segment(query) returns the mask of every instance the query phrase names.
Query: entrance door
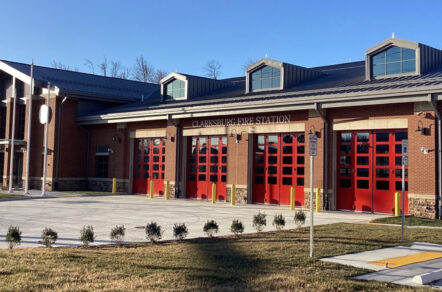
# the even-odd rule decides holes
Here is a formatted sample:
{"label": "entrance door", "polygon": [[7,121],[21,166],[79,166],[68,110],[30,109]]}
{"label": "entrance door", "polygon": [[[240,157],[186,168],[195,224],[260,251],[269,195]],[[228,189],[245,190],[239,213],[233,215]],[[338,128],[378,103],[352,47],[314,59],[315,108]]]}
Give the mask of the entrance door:
{"label": "entrance door", "polygon": [[187,180],[186,184],[187,188],[187,198],[212,199],[212,185],[216,184],[216,200],[226,200],[227,164],[227,136],[210,136],[208,137],[198,136],[196,137],[189,137],[188,142],[187,169]]}
{"label": "entrance door", "polygon": [[260,134],[254,136],[254,153],[253,198],[253,203],[282,204],[290,204],[290,188],[295,187],[295,197],[296,205],[303,205],[304,199],[304,134]]}
{"label": "entrance door", "polygon": [[133,192],[147,194],[150,192],[150,181],[153,181],[153,187],[154,194],[160,195],[164,195],[164,189],[165,155],[165,146],[166,140],[163,138],[141,138],[139,139],[135,139],[134,148],[134,167],[133,171],[134,175],[133,184]]}
{"label": "entrance door", "polygon": [[[338,209],[384,213],[394,213],[394,193],[401,190],[401,172],[402,140],[407,138],[407,132],[403,130],[377,130],[375,131],[362,131],[340,132],[338,135],[338,142],[337,205]],[[406,195],[406,208],[405,212],[408,213],[408,199]],[[408,173],[406,169],[406,182]]]}

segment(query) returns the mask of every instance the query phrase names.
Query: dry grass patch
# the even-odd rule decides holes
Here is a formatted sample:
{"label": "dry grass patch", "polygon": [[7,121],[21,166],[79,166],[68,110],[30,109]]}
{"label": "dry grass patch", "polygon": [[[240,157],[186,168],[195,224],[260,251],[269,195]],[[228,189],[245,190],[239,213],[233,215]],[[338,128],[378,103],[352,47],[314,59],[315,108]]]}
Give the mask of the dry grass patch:
{"label": "dry grass patch", "polygon": [[[198,291],[217,290],[221,291],[250,290],[269,291],[267,290],[336,291],[363,290],[368,291],[411,291],[411,288],[378,282],[363,282],[351,280],[352,276],[367,272],[361,269],[317,261],[323,257],[362,251],[400,244],[400,229],[386,226],[347,224],[334,224],[326,226],[318,226],[315,230],[315,261],[308,257],[309,239],[309,229],[293,230],[245,235],[238,237],[204,238],[175,242],[165,242],[154,245],[148,244],[126,247],[60,248],[46,249],[42,248],[18,249],[11,252],[5,250],[0,252],[0,290],[40,291],[45,290],[57,290],[61,291],[84,290],[124,291],[137,290],[170,291]],[[442,232],[420,229],[422,230],[407,230],[406,234],[409,244],[413,241],[425,241],[442,244]]]}

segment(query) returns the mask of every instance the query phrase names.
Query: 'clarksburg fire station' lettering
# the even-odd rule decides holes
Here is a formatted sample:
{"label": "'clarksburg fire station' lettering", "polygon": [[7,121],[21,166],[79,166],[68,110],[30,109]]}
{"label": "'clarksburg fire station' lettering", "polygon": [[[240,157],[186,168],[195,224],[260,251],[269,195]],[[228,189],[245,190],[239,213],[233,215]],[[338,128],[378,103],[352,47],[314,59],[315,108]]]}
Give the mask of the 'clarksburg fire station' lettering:
{"label": "'clarksburg fire station' lettering", "polygon": [[219,127],[228,126],[254,125],[269,124],[275,124],[290,123],[290,115],[273,115],[271,116],[245,117],[231,118],[218,119],[202,120],[196,120],[192,122],[192,127],[195,128]]}

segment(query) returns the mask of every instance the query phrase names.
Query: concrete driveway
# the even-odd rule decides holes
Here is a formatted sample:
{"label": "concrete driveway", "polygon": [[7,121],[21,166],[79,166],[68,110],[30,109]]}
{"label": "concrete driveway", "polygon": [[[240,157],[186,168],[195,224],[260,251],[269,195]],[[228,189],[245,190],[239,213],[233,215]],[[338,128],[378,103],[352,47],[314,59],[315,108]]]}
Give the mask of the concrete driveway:
{"label": "concrete driveway", "polygon": [[[9,225],[19,226],[22,233],[22,243],[19,247],[26,247],[39,246],[40,235],[44,227],[54,228],[58,233],[58,240],[55,246],[75,246],[81,244],[79,240],[80,230],[84,225],[92,225],[97,236],[95,244],[105,244],[110,243],[109,234],[112,227],[123,224],[126,228],[126,235],[125,240],[129,242],[137,242],[146,241],[144,227],[149,221],[156,221],[164,230],[163,239],[173,239],[173,233],[172,228],[175,223],[185,223],[190,231],[188,237],[198,237],[205,236],[202,230],[204,223],[209,219],[213,219],[218,222],[220,229],[218,235],[230,235],[230,225],[233,219],[240,219],[245,226],[245,233],[255,232],[252,226],[253,215],[260,211],[267,213],[267,226],[265,230],[275,230],[271,223],[275,214],[283,214],[286,218],[286,228],[295,228],[293,218],[294,212],[289,210],[287,206],[244,205],[232,206],[226,203],[218,203],[214,205],[206,201],[182,200],[165,200],[161,198],[150,199],[143,196],[103,196],[87,197],[83,196],[6,201],[0,202],[0,248],[6,248],[5,235]],[[315,225],[327,224],[339,222],[356,223],[363,223],[385,215],[343,212],[322,212],[315,214],[314,221]],[[306,209],[307,221],[305,226],[309,225],[309,213]]]}

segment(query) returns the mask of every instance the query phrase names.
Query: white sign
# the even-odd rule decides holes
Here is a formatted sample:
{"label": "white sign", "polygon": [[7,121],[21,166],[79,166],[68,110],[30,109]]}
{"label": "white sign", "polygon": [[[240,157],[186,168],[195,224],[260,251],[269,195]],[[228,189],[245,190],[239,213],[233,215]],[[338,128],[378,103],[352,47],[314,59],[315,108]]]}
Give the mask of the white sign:
{"label": "white sign", "polygon": [[41,124],[45,124],[49,122],[50,110],[48,106],[44,104],[42,105],[41,105],[39,113],[39,119]]}
{"label": "white sign", "polygon": [[317,154],[317,136],[315,135],[310,135],[309,138],[309,155],[312,156],[316,156]]}
{"label": "white sign", "polygon": [[404,139],[403,141],[402,139],[402,165],[406,166],[407,164],[408,166],[408,140]]}

